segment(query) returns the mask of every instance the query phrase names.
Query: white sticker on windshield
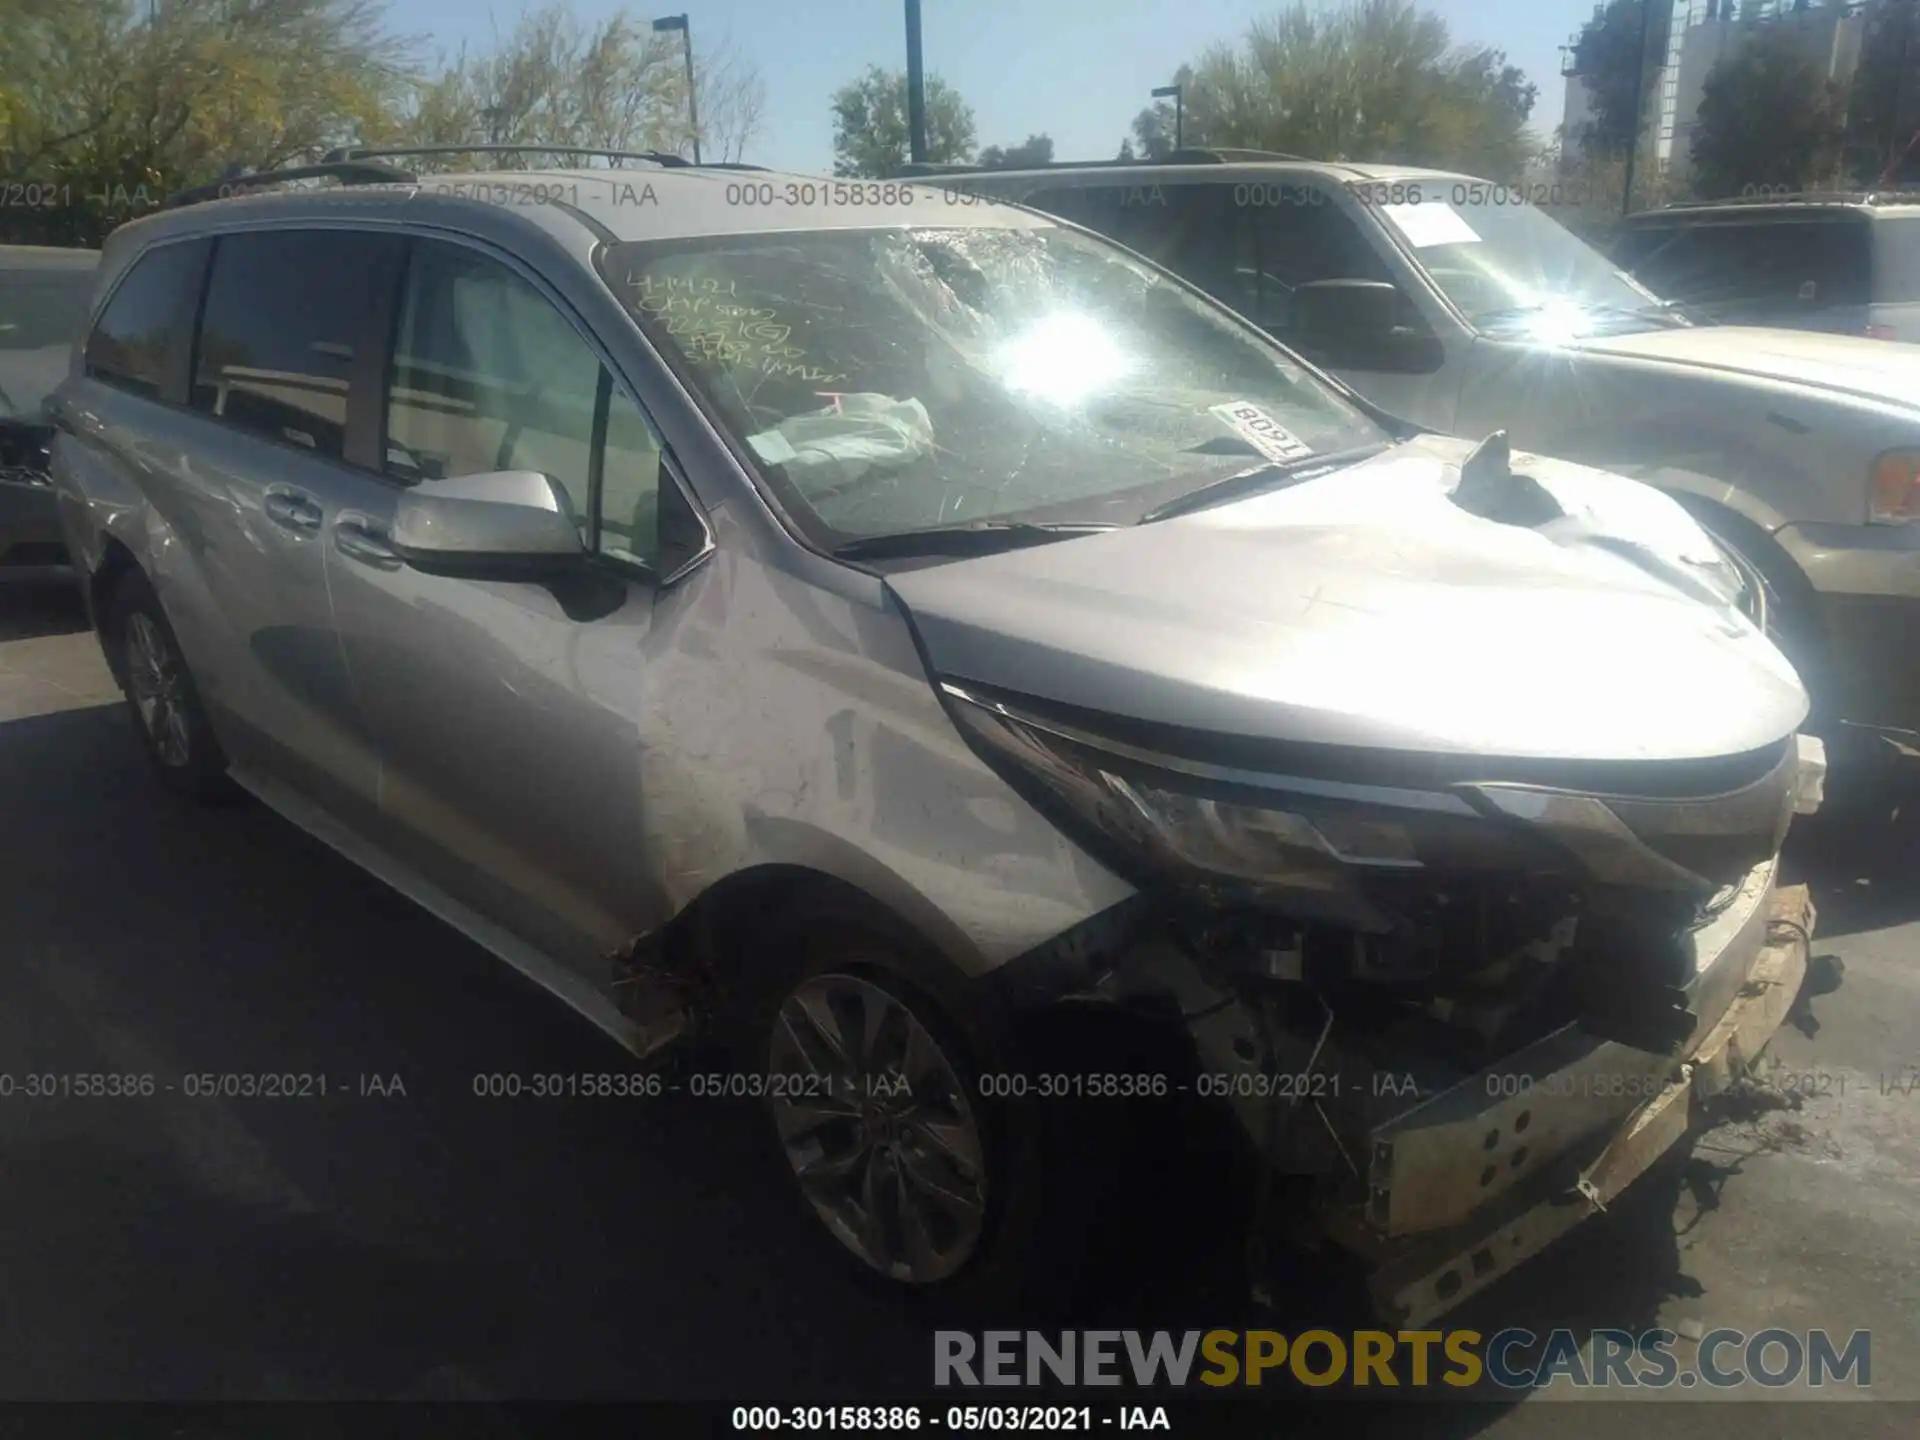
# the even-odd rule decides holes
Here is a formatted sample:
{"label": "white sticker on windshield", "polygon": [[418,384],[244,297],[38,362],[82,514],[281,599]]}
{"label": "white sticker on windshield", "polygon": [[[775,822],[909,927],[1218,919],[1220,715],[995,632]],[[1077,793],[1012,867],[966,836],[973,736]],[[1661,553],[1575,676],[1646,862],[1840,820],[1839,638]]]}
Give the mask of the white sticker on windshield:
{"label": "white sticker on windshield", "polygon": [[1377,206],[1413,248],[1425,248],[1447,244],[1478,243],[1482,239],[1459,213],[1445,202],[1435,200],[1418,203],[1388,204]]}
{"label": "white sticker on windshield", "polygon": [[1293,460],[1312,454],[1312,448],[1276,421],[1258,406],[1248,402],[1229,402],[1210,407],[1211,411],[1251,444],[1266,458],[1277,461]]}

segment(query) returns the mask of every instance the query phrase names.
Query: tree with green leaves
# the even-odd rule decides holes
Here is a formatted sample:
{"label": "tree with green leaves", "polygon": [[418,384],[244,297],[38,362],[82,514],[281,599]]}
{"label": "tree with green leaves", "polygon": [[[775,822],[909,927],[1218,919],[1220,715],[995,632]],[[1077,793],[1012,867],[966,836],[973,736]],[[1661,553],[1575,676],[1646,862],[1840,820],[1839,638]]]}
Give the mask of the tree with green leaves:
{"label": "tree with green leaves", "polygon": [[[833,96],[834,148],[833,174],[840,176],[881,178],[897,174],[909,160],[907,77],[904,71],[889,72],[874,64],[857,79],[841,87]],[[936,163],[966,163],[975,149],[975,119],[970,106],[938,76],[927,76],[925,83],[927,160]]]}
{"label": "tree with green leaves", "polygon": [[[591,27],[583,25],[565,3],[552,3],[523,14],[514,30],[477,55],[463,49],[438,75],[417,83],[405,112],[390,127],[408,143],[562,144],[690,154],[684,59],[679,35],[656,33],[636,12],[620,11]],[[703,158],[736,161],[757,128],[765,89],[757,73],[722,46],[710,48],[699,65],[697,96]],[[460,160],[458,168],[518,168],[524,164],[581,163],[581,157],[561,154],[520,159],[478,156]]]}
{"label": "tree with green leaves", "polygon": [[[1126,151],[1121,158],[1137,158],[1149,162],[1163,159],[1174,151],[1180,127],[1174,104],[1169,99],[1158,99],[1135,116],[1131,124],[1131,136],[1122,143]],[[1172,82],[1183,87],[1183,93],[1194,82],[1191,65],[1182,65],[1176,71]]]}
{"label": "tree with green leaves", "polygon": [[[1572,50],[1573,70],[1585,88],[1592,117],[1579,133],[1565,138],[1591,160],[1624,160],[1643,132],[1646,112],[1657,91],[1656,81],[1670,45],[1671,4],[1666,0],[1607,0],[1582,28]],[[1646,33],[1642,44],[1643,7],[1650,7],[1645,15]],[[1635,109],[1636,79],[1638,83],[1639,109]]]}
{"label": "tree with green leaves", "polygon": [[[1435,165],[1503,178],[1516,177],[1538,147],[1525,129],[1538,89],[1495,48],[1454,46],[1445,20],[1405,0],[1350,0],[1334,9],[1317,9],[1300,2],[1253,23],[1239,44],[1218,44],[1182,72],[1185,143],[1271,150],[1319,158]],[[1172,146],[1172,106],[1143,111],[1134,122],[1135,138],[1146,155]]]}
{"label": "tree with green leaves", "polygon": [[1694,186],[1704,198],[1738,196],[1747,186],[1804,189],[1831,175],[1839,159],[1843,135],[1841,91],[1807,55],[1796,34],[1784,27],[1764,26],[1714,66],[1704,84],[1691,149]]}
{"label": "tree with green leaves", "polygon": [[[240,173],[317,160],[330,148],[350,144],[557,143],[684,152],[691,149],[680,44],[625,11],[586,28],[560,3],[522,16],[515,29],[480,54],[465,52],[436,70],[423,63],[421,42],[389,30],[379,0],[274,0],[252,5],[219,0],[7,0],[6,47],[0,51],[0,179],[65,202],[0,214],[0,240],[96,245],[113,226],[152,208],[169,193]],[[757,73],[721,44],[700,57],[699,101],[703,155],[736,160],[757,127],[764,89]],[[471,157],[458,165],[520,163]]]}
{"label": "tree with green leaves", "polygon": [[1053,159],[1054,146],[1050,136],[1043,133],[1029,136],[1022,144],[1007,147],[989,146],[980,151],[976,162],[984,168],[1005,169],[1031,168],[1050,164]]}
{"label": "tree with green leaves", "polygon": [[1920,126],[1920,0],[1882,0],[1867,13],[1859,60],[1850,83],[1847,104],[1845,169],[1854,181],[1869,187],[1902,159]]}
{"label": "tree with green leaves", "polygon": [[176,0],[154,8],[128,0],[13,0],[0,62],[0,93],[6,96],[0,131],[0,180],[34,186],[65,198],[59,206],[7,215],[10,235],[53,243],[95,243],[115,224],[150,208],[177,187],[208,182],[237,169],[277,166],[376,134],[408,85],[417,44],[387,29],[382,8],[371,0],[278,0],[268,5],[223,5],[210,0]]}

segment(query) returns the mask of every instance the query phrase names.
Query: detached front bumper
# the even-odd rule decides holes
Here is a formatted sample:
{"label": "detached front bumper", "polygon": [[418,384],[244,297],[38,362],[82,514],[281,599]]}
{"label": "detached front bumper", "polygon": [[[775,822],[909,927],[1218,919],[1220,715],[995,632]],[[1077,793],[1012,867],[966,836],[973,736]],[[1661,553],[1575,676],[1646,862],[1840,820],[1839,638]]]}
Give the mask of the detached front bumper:
{"label": "detached front bumper", "polygon": [[1701,1026],[1682,1059],[1559,1033],[1383,1125],[1374,1136],[1367,1209],[1319,1215],[1321,1234],[1363,1260],[1376,1310],[1397,1324],[1417,1327],[1454,1308],[1605,1207],[1687,1134],[1706,1102],[1745,1072],[1785,1018],[1804,978],[1815,915],[1806,887],[1777,888],[1769,866],[1757,902],[1722,916],[1724,947],[1716,957],[1703,954],[1697,977],[1701,998],[1725,996],[1724,1005],[1706,1004]]}
{"label": "detached front bumper", "polygon": [[[1317,1023],[1276,1014],[1174,945],[1142,945],[1110,979],[1110,998],[1155,996],[1164,1012],[1178,1012],[1197,1067],[1199,1096],[1225,1104],[1255,1166],[1290,1178],[1282,1210],[1257,1214],[1254,1224],[1271,1237],[1316,1250],[1332,1249],[1357,1263],[1382,1321],[1418,1327],[1456,1307],[1601,1210],[1687,1134],[1709,1100],[1746,1072],[1786,1017],[1805,978],[1815,914],[1805,886],[1779,887],[1777,856],[1749,872],[1684,944],[1680,974],[1660,998],[1686,1019],[1670,1046],[1656,1051],[1609,1036],[1606,1021],[1574,1019],[1472,1073],[1436,1060],[1430,1036],[1341,1020],[1323,1003]],[[1797,809],[1816,809],[1821,773],[1818,742],[1808,742]]]}

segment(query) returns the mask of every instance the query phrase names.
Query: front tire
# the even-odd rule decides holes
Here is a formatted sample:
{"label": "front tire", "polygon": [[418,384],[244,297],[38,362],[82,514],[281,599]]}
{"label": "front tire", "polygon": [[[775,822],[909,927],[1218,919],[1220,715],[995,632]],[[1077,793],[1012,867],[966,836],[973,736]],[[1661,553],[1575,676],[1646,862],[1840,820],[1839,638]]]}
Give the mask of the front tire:
{"label": "front tire", "polygon": [[780,1144],[803,1196],[830,1233],[862,1263],[886,1278],[917,1286],[937,1284],[962,1271],[981,1248],[989,1198],[986,1127],[955,1038],[937,1039],[933,1028],[944,1029],[917,996],[889,978],[833,969],[811,974],[789,992],[773,1020],[766,1074],[787,1086],[768,1097]]}
{"label": "front tire", "polygon": [[830,919],[810,910],[760,938],[754,975],[730,1050],[739,1069],[767,1077],[770,1183],[798,1195],[815,1233],[831,1240],[872,1283],[883,1282],[942,1319],[1054,1311],[1079,1297],[1091,1231],[1081,1197],[1112,1159],[1087,1137],[1061,1133],[1064,1108],[1004,1098],[984,1079],[1021,1070],[1012,1027],[942,960],[924,951],[904,929],[831,908]]}
{"label": "front tire", "polygon": [[214,736],[184,656],[152,586],[139,571],[130,571],[117,582],[104,609],[104,632],[133,723],[156,773],[171,790],[190,799],[212,802],[226,799],[233,793],[225,756]]}

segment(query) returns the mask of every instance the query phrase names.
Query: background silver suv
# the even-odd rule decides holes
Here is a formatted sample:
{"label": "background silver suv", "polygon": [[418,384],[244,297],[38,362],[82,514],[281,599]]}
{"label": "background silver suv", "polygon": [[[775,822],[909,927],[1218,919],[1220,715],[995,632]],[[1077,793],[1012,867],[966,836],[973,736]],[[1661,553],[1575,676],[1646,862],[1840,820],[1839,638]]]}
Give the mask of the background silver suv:
{"label": "background silver suv", "polygon": [[[1170,274],[1036,213],[913,186],[687,169],[544,172],[419,181],[363,163],[348,171],[392,181],[181,206],[113,233],[90,333],[59,396],[54,481],[101,639],[161,775],[196,796],[239,784],[514,963],[643,1056],[698,1026],[733,1054],[721,1090],[767,1101],[788,1171],[829,1232],[876,1272],[921,1286],[1036,1287],[1092,1231],[1081,1211],[1050,1234],[1051,1175],[1101,1173],[1068,1101],[1173,1101],[1181,1064],[1316,1214],[1375,1263],[1380,1304],[1405,1317],[1451,1306],[1564,1231],[1572,1176],[1601,1204],[1679,1133],[1653,1129],[1606,1175],[1582,1170],[1643,1094],[1677,1097],[1764,1042],[1798,985],[1809,913],[1770,944],[1778,851],[1791,814],[1816,802],[1818,751],[1795,738],[1807,695],[1756,623],[1743,571],[1672,501],[1634,482],[1543,457],[1408,432]],[[1070,1010],[1172,1037],[1166,1065],[1072,1064],[1052,1021]],[[1483,1265],[1476,1226],[1507,1226],[1537,1188],[1542,1218]],[[1554,1106],[1484,1084],[1491,1064],[1541,1074]],[[1601,1069],[1638,1076],[1634,1089],[1572,1083]],[[1320,1124],[1279,1124],[1305,1094]]]}

